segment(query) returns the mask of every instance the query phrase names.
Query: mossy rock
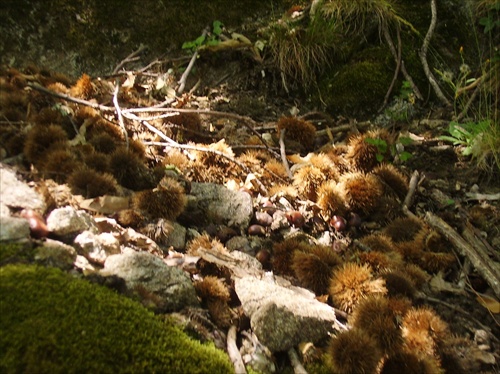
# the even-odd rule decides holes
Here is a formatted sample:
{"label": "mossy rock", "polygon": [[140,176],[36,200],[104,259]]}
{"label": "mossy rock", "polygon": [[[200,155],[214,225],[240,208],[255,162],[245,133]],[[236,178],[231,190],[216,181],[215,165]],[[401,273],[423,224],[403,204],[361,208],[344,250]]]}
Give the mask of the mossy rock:
{"label": "mossy rock", "polygon": [[320,83],[321,96],[323,101],[327,106],[327,110],[339,114],[348,115],[349,117],[366,115],[375,111],[379,108],[383,101],[392,79],[394,71],[393,61],[391,61],[389,52],[381,47],[377,47],[369,50],[362,51],[362,54],[354,57],[351,62],[345,65],[323,77]]}
{"label": "mossy rock", "polygon": [[28,265],[8,265],[0,268],[0,373],[139,373],[143,372],[180,373],[232,373],[233,368],[226,354],[211,345],[202,344],[192,339],[176,326],[164,322],[137,303],[121,296],[108,289],[71,276],[57,269]]}

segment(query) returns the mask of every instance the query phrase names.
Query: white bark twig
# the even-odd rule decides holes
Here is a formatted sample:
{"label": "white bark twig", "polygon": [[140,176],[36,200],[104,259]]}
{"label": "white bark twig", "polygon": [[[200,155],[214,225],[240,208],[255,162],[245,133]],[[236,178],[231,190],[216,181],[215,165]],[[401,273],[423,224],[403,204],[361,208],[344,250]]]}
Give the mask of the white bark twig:
{"label": "white bark twig", "polygon": [[437,18],[436,0],[431,0],[431,22],[427,33],[425,37],[419,54],[425,74],[436,95],[445,106],[452,106],[441,90],[434,76],[430,70],[427,60],[427,53],[430,41],[433,35],[436,26]]}
{"label": "white bark twig", "polygon": [[137,50],[133,52],[120,62],[115,68],[112,73],[112,74],[116,74],[124,65],[130,62],[136,61],[141,58],[137,56],[140,53],[146,48],[145,46],[141,44]]}
{"label": "white bark twig", "polygon": [[121,127],[125,140],[126,144],[126,148],[129,149],[129,141],[127,131],[124,123],[122,113],[118,101],[119,86],[120,87],[119,79],[116,79],[114,92],[113,97],[113,102],[117,115],[120,127]]}
{"label": "white bark twig", "polygon": [[301,363],[297,353],[295,349],[292,346],[287,352],[290,362],[294,370],[294,374],[309,374]]}
{"label": "white bark twig", "polygon": [[[186,82],[190,72],[191,71],[198,56],[198,49],[196,49],[192,56],[190,61],[186,69],[182,75],[178,83],[179,83],[179,87],[177,93],[178,94],[182,94],[185,88]],[[206,37],[209,31],[209,30],[208,26],[202,31],[202,36]]]}
{"label": "white bark twig", "polygon": [[237,328],[234,324],[229,329],[227,335],[227,351],[231,361],[233,364],[236,374],[246,374],[247,372],[240,353],[236,344]]}
{"label": "white bark twig", "polygon": [[285,168],[287,174],[290,179],[294,179],[290,169],[287,159],[286,155],[286,151],[284,141],[284,137],[286,130],[287,129],[281,129],[280,134],[279,142],[280,146],[280,151],[282,162]]}

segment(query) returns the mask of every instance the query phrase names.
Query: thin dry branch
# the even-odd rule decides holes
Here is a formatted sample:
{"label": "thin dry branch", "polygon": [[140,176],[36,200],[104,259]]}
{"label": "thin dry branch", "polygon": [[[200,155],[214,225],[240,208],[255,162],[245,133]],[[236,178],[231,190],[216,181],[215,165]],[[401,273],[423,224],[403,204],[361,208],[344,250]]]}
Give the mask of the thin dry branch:
{"label": "thin dry branch", "polygon": [[120,62],[115,68],[112,73],[113,74],[114,74],[118,73],[121,68],[127,63],[136,61],[141,58],[137,55],[139,54],[146,48],[145,46],[141,44],[137,50],[133,52]]}
{"label": "thin dry branch", "polygon": [[297,353],[295,349],[292,346],[287,352],[289,359],[294,371],[294,374],[309,374],[301,363]]}
{"label": "thin dry branch", "polygon": [[237,327],[233,324],[229,329],[227,335],[227,352],[231,361],[233,364],[236,373],[240,374],[246,374],[247,372],[240,353],[236,343],[237,331]]}
{"label": "thin dry branch", "polygon": [[482,252],[481,248],[474,248],[450,226],[447,223],[437,216],[430,212],[425,213],[425,221],[433,228],[448,239],[453,244],[460,254],[469,258],[472,264],[478,272],[486,281],[491,287],[497,297],[500,297],[500,270],[497,264],[491,262],[487,254]]}
{"label": "thin dry branch", "polygon": [[284,140],[286,129],[282,129],[280,133],[279,143],[280,145],[280,151],[282,162],[285,168],[287,174],[290,179],[294,179],[290,169],[286,155],[286,152]]}
{"label": "thin dry branch", "polygon": [[[396,67],[394,73],[393,78],[386,94],[384,98],[383,104],[381,106],[378,111],[380,113],[386,106],[400,72],[401,68],[401,42],[400,31],[399,27],[396,28],[397,34],[397,42],[398,40],[397,49],[397,54],[395,58],[396,62]],[[384,22],[384,35],[386,39],[391,38],[389,33],[387,24]]]}
{"label": "thin dry branch", "polygon": [[[177,91],[177,94],[182,94],[184,90],[187,79],[187,78],[193,67],[195,62],[197,59],[199,54],[198,49],[196,49],[192,56],[190,61],[186,69],[183,73],[178,83],[179,83],[179,87]],[[202,33],[203,38],[204,36],[205,38],[208,33],[210,28],[206,27],[205,28]]]}
{"label": "thin dry branch", "polygon": [[413,202],[413,198],[415,194],[416,190],[417,185],[418,187],[419,177],[419,171],[415,170],[412,175],[411,179],[410,180],[408,192],[404,200],[403,205],[405,207],[410,208]]}
{"label": "thin dry branch", "polygon": [[126,128],[124,123],[122,114],[121,109],[118,102],[118,96],[120,84],[118,79],[116,79],[114,92],[113,97],[113,103],[116,110],[117,115],[119,123],[120,126],[125,139],[126,145],[126,149],[129,149],[129,140]]}
{"label": "thin dry branch", "polygon": [[423,44],[419,53],[420,58],[423,66],[424,72],[436,95],[445,106],[452,106],[448,100],[444,95],[439,86],[434,76],[430,70],[427,60],[427,54],[428,48],[434,32],[437,20],[436,0],[431,0],[431,22],[427,33],[424,39]]}

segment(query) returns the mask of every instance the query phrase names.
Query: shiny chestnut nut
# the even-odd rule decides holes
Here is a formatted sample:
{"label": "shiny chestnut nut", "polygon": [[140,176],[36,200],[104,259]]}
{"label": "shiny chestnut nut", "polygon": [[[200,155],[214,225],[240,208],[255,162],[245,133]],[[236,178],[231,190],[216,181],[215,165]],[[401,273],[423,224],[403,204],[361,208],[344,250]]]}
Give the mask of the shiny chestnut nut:
{"label": "shiny chestnut nut", "polygon": [[288,222],[296,228],[301,228],[305,223],[305,219],[304,217],[300,212],[296,211],[290,211],[285,213],[285,217],[287,218]]}
{"label": "shiny chestnut nut", "polygon": [[330,226],[332,226],[337,231],[341,232],[345,230],[347,226],[347,222],[346,221],[342,216],[334,215],[330,221]]}
{"label": "shiny chestnut nut", "polygon": [[248,227],[248,234],[251,235],[265,236],[266,232],[264,227],[260,225],[255,224]]}
{"label": "shiny chestnut nut", "polygon": [[269,213],[265,212],[256,212],[255,215],[255,221],[259,224],[263,226],[271,226],[273,222],[273,218],[272,217]]}
{"label": "shiny chestnut nut", "polygon": [[262,210],[272,216],[277,209],[277,208],[271,201],[267,200],[262,205]]}
{"label": "shiny chestnut nut", "polygon": [[271,256],[270,252],[266,249],[262,249],[258,251],[255,257],[262,265],[264,269],[269,269],[271,265]]}
{"label": "shiny chestnut nut", "polygon": [[360,227],[362,222],[361,217],[356,213],[351,212],[349,215],[348,221],[348,225],[351,227]]}
{"label": "shiny chestnut nut", "polygon": [[38,239],[47,237],[50,232],[47,226],[43,217],[37,212],[32,209],[25,209],[20,213],[21,217],[22,217],[27,219],[29,224],[31,236]]}

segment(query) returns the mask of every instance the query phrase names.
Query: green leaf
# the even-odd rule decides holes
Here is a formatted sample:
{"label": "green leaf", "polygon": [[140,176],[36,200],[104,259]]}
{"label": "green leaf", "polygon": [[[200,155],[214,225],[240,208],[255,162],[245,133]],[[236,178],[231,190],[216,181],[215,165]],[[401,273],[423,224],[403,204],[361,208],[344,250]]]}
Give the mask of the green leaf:
{"label": "green leaf", "polygon": [[462,144],[466,143],[465,142],[461,140],[454,137],[443,135],[444,136],[439,136],[438,139],[441,140],[452,142],[455,145]]}
{"label": "green leaf", "polygon": [[405,146],[413,144],[414,141],[411,138],[407,137],[400,137],[398,141],[403,145]]}
{"label": "green leaf", "polygon": [[222,28],[223,24],[219,21],[217,20],[213,22],[213,34],[217,36],[219,36],[222,32]]}
{"label": "green leaf", "polygon": [[404,151],[399,154],[399,159],[403,162],[407,161],[409,159],[413,156],[411,153]]}
{"label": "green leaf", "polygon": [[377,153],[376,156],[376,158],[378,162],[382,162],[384,160],[384,156],[381,154]]}

